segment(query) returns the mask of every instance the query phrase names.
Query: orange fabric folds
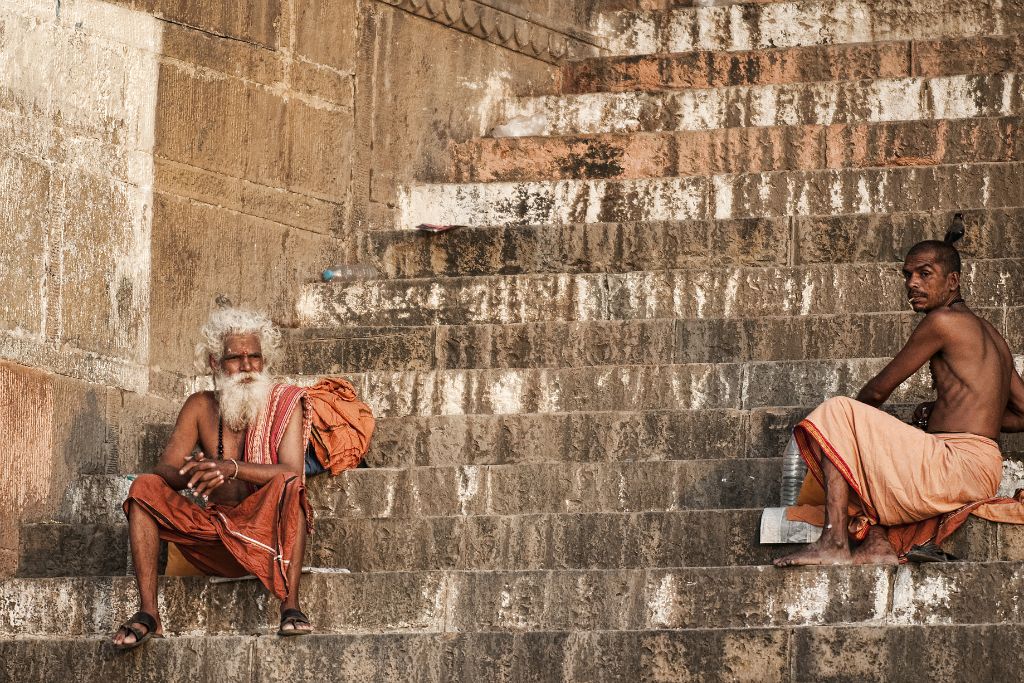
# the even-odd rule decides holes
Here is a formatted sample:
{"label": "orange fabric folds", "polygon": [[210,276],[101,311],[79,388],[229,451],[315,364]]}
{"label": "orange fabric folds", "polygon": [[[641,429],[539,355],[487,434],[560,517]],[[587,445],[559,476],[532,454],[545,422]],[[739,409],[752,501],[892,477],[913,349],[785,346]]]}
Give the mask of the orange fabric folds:
{"label": "orange fabric folds", "polygon": [[323,378],[306,391],[306,400],[312,415],[312,429],[311,438],[318,461],[334,475],[357,466],[367,451],[376,423],[368,405],[357,399],[353,384],[342,378]]}
{"label": "orange fabric folds", "polygon": [[886,527],[890,542],[899,554],[905,553],[911,546],[931,539],[939,543],[961,524],[970,512],[987,511],[994,506],[1004,518],[1014,516],[1007,503],[1017,503],[1011,499],[994,499],[1002,474],[1002,458],[997,444],[990,439],[972,434],[930,434],[917,429],[880,410],[849,398],[834,398],[823,403],[795,428],[794,434],[809,471],[796,505],[787,511],[787,518],[821,526],[824,521],[824,486],[820,457],[827,457],[852,488],[850,532],[854,538],[863,538],[873,523]]}
{"label": "orange fabric folds", "polygon": [[306,523],[308,532],[312,531],[312,512],[306,499],[305,489],[299,475],[278,475],[234,507],[211,504],[203,508],[191,502],[172,489],[160,475],[144,474],[136,478],[123,505],[126,516],[132,502],[147,510],[158,523],[160,538],[176,544],[182,555],[199,570],[209,575],[236,577],[252,573],[279,599],[286,599],[289,590],[287,571],[299,524]]}

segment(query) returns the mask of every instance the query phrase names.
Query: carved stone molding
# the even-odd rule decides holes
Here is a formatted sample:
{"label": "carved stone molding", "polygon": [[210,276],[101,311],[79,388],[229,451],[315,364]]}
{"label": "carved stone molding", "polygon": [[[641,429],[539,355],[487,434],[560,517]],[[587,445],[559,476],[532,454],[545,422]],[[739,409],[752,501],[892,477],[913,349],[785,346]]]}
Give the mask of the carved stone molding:
{"label": "carved stone molding", "polygon": [[598,54],[600,49],[596,38],[590,38],[579,32],[553,28],[508,11],[496,8],[477,0],[377,0],[390,6],[439,23],[498,45],[549,63],[557,64],[569,59],[579,58]]}

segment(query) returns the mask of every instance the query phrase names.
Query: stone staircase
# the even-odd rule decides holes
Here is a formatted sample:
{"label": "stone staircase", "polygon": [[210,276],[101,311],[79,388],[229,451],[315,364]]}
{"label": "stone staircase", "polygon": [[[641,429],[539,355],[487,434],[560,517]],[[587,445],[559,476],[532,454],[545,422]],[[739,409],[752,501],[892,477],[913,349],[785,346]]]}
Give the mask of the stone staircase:
{"label": "stone staircase", "polygon": [[[162,579],[163,617],[169,638],[116,657],[102,647],[105,634],[135,607],[124,522],[117,507],[129,482],[123,475],[85,477],[69,490],[59,517],[23,530],[21,576],[0,583],[0,680],[236,680],[595,681],[1012,680],[1020,676],[1013,652],[1024,646],[1024,530],[972,520],[949,544],[969,562],[915,567],[846,567],[781,571],[768,566],[781,549],[757,544],[759,509],[778,504],[780,456],[794,421],[824,397],[855,392],[899,348],[916,322],[903,300],[898,263],[910,243],[943,235],[954,211],[965,213],[966,295],[1020,350],[1024,341],[1024,157],[1023,4],[839,0],[759,3],[604,15],[598,23],[612,54],[566,65],[559,95],[508,101],[499,119],[525,115],[543,123],[543,137],[477,139],[453,149],[449,181],[406,188],[396,229],[370,232],[363,252],[385,277],[376,281],[309,285],[297,305],[302,326],[290,335],[286,374],[298,380],[344,372],[380,417],[368,468],[310,482],[318,519],[306,564],[352,570],[304,579],[303,602],[319,633],[296,641],[275,638],[276,606],[252,581],[215,584],[196,578]],[[901,415],[930,392],[921,374],[897,391],[892,409]],[[469,226],[429,237],[408,229],[422,221]],[[1009,457],[1024,458],[1024,440],[1004,442]]]}

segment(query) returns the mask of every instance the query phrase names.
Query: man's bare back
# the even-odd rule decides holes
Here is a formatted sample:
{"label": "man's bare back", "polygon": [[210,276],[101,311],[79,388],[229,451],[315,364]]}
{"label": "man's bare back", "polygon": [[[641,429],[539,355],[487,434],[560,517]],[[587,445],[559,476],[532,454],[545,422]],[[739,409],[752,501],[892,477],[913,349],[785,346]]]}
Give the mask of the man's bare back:
{"label": "man's bare back", "polygon": [[929,415],[928,431],[934,433],[949,433],[964,432],[985,436],[994,440],[998,437],[1009,394],[1010,382],[1014,369],[1012,355],[1006,342],[992,324],[977,316],[963,304],[935,311],[928,315],[944,318],[938,328],[943,337],[943,350],[933,356],[930,362],[937,397]]}

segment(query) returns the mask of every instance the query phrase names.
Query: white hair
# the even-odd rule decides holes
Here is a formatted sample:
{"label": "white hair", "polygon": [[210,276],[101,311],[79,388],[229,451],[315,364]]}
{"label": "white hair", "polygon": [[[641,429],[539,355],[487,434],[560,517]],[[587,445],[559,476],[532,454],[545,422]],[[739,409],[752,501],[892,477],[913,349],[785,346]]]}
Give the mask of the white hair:
{"label": "white hair", "polygon": [[200,330],[200,342],[196,347],[196,364],[199,371],[209,372],[209,357],[219,362],[223,355],[225,338],[232,335],[258,335],[260,339],[261,349],[266,367],[270,367],[278,357],[281,345],[281,333],[265,315],[241,309],[228,307],[213,311],[207,322]]}

